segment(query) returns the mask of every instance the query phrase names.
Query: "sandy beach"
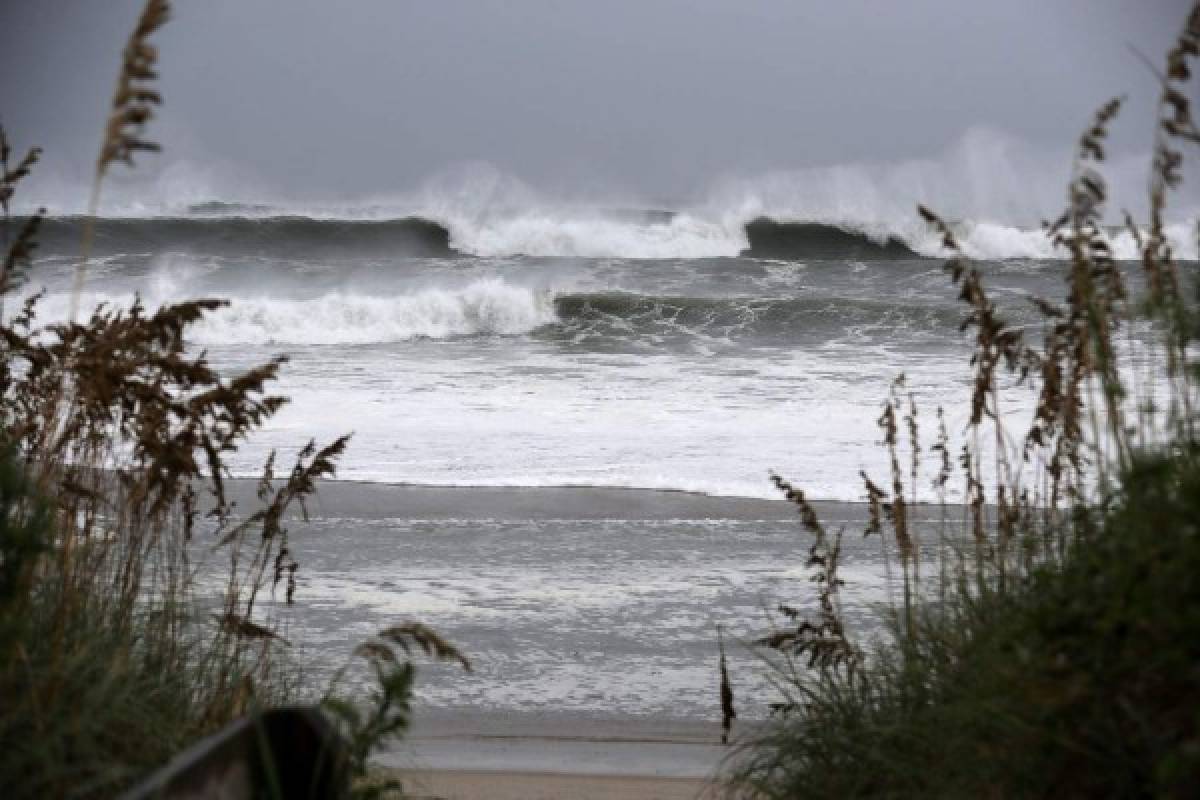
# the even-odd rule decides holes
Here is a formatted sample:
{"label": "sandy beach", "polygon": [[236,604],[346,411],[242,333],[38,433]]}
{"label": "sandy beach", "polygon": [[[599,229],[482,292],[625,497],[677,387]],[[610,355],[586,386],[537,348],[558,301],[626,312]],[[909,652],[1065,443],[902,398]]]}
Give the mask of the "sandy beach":
{"label": "sandy beach", "polygon": [[410,773],[402,776],[410,796],[424,800],[600,800],[686,800],[714,797],[711,786],[703,780],[680,778],[514,772],[463,771],[431,771]]}
{"label": "sandy beach", "polygon": [[398,777],[409,793],[421,798],[523,800],[561,798],[606,800],[610,798],[656,798],[667,800],[716,796],[714,776],[731,749],[718,744],[718,726],[710,721],[607,717],[561,714],[442,713],[432,712],[419,716],[412,734],[399,746],[376,759],[382,774]]}

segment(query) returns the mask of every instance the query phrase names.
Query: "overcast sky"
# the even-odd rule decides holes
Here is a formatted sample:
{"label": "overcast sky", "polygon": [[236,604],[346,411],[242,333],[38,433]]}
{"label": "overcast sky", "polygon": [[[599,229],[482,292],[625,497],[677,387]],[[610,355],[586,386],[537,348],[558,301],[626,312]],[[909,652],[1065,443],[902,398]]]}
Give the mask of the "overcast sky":
{"label": "overcast sky", "polygon": [[[1116,93],[1131,95],[1117,150],[1145,149],[1155,80],[1130,48],[1159,59],[1184,18],[1185,0],[984,0],[858,1],[657,0],[412,2],[376,0],[176,0],[171,24],[158,35],[165,106],[151,133],[167,150],[151,173],[181,159],[304,197],[345,197],[400,190],[458,163],[484,161],[541,188],[601,184],[660,202],[696,195],[718,176],[829,164],[936,156],[979,127],[1001,132],[1036,149],[1065,148],[1099,104]],[[0,118],[17,144],[40,143],[55,174],[85,173],[94,155],[121,48],[142,4],[136,0],[0,0]]]}

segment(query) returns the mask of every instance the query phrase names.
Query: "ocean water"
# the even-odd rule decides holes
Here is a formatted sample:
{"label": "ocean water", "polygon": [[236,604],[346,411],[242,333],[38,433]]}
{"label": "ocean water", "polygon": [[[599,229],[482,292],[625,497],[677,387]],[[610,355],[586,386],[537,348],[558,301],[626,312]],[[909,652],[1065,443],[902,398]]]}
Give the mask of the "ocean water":
{"label": "ocean water", "polygon": [[[353,647],[376,632],[404,620],[421,620],[458,645],[473,663],[470,674],[453,665],[420,665],[417,693],[423,711],[459,715],[482,711],[549,716],[653,717],[712,721],[715,740],[719,717],[717,625],[722,627],[737,707],[743,719],[763,718],[778,694],[770,682],[776,676],[749,642],[767,630],[767,613],[781,602],[813,613],[815,603],[806,562],[809,542],[787,503],[706,503],[687,496],[664,499],[629,490],[509,490],[507,495],[476,489],[448,490],[427,502],[424,490],[403,490],[382,510],[361,494],[354,499],[331,496],[354,488],[331,488],[315,519],[292,525],[292,548],[301,565],[294,606],[263,598],[282,624],[292,655],[306,665],[314,686],[348,662]],[[846,583],[839,602],[850,629],[863,645],[882,632],[884,610],[892,597],[878,537],[863,539],[861,507],[822,504],[821,511],[831,531],[846,527],[840,576]],[[938,510],[917,510],[913,522],[937,542]],[[345,678],[348,687],[369,685],[364,673],[351,667]],[[926,574],[937,574],[936,547],[924,549]]]}
{"label": "ocean water", "polygon": [[[956,432],[967,388],[967,342],[958,329],[962,308],[928,241],[825,225],[750,221],[734,236],[721,225],[667,212],[601,212],[557,224],[539,215],[471,229],[413,219],[344,219],[282,215],[263,209],[206,204],[183,216],[101,220],[83,303],[128,303],[137,292],[149,306],[197,296],[228,298],[231,304],[194,329],[194,343],[225,369],[238,371],[282,352],[291,357],[277,389],[293,401],[233,463],[237,471],[252,475],[272,447],[286,454],[313,436],[322,441],[350,431],[355,436],[338,474],[344,478],[425,485],[490,486],[592,486],[676,489],[734,496],[772,497],[766,472],[777,469],[823,499],[856,500],[861,496],[860,468],[875,472],[883,466],[875,420],[892,381],[903,372],[924,414],[920,421],[931,442],[934,410],[943,405]],[[967,249],[994,251],[980,263],[996,299],[1016,323],[1036,323],[1026,294],[1061,295],[1062,260],[1026,257],[1037,231],[960,223]],[[43,314],[60,318],[67,306],[81,219],[49,219],[32,286],[46,286]]]}
{"label": "ocean water", "polygon": [[[194,329],[192,344],[230,374],[284,352],[290,359],[275,390],[292,402],[231,461],[236,473],[253,476],[273,448],[285,458],[308,441],[354,433],[338,477],[367,483],[464,488],[435,513],[410,509],[403,489],[387,514],[340,503],[292,532],[301,567],[297,607],[276,606],[298,657],[329,673],[370,632],[411,617],[433,624],[459,643],[478,665],[472,677],[433,668],[419,687],[429,706],[705,717],[715,713],[715,626],[725,625],[747,713],[765,709],[769,681],[756,658],[738,645],[764,628],[764,610],[782,601],[811,608],[805,537],[767,478],[774,469],[823,501],[861,501],[860,470],[886,475],[877,420],[892,381],[903,372],[916,401],[925,446],[933,442],[936,408],[943,406],[951,434],[962,432],[970,376],[961,305],[943,269],[937,242],[920,230],[622,210],[525,214],[495,219],[334,214],[208,203],[169,216],[101,219],[82,304],[128,304],[136,294],[149,306],[195,297],[221,297],[231,303]],[[955,225],[1008,319],[1037,328],[1029,295],[1060,297],[1064,263],[1036,230],[965,220]],[[835,505],[833,515],[846,530],[847,609],[866,634],[878,629],[878,609],[890,592],[877,544],[861,541],[861,508]],[[28,292],[43,288],[42,317],[63,318],[77,259],[81,218],[48,219]],[[638,509],[639,491],[602,504],[594,491],[620,488],[685,491],[718,497],[775,499],[776,503],[734,513],[697,496],[672,511]],[[1031,398],[1014,396],[1012,414],[1028,413]],[[1182,231],[1173,231],[1184,256],[1195,256]],[[1132,255],[1132,243],[1117,235],[1118,255]],[[580,494],[556,494],[551,487],[592,487]]]}

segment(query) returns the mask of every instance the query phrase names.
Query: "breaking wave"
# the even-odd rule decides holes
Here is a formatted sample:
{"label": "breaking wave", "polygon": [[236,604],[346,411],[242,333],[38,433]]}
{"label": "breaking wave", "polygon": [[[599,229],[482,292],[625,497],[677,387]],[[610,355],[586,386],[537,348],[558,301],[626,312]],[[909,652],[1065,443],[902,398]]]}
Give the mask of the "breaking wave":
{"label": "breaking wave", "polygon": [[[424,339],[534,335],[545,341],[580,344],[609,342],[642,348],[670,347],[673,341],[691,346],[698,339],[755,344],[804,340],[829,341],[851,333],[862,338],[872,330],[944,331],[954,329],[961,312],[952,302],[902,300],[865,296],[788,294],[768,297],[699,297],[615,291],[557,291],[546,288],[516,285],[492,276],[455,287],[432,287],[399,294],[377,294],[341,289],[301,299],[249,293],[231,297],[230,304],[205,317],[191,329],[190,339],[201,346],[309,345],[376,345]],[[65,318],[69,296],[55,292],[41,301],[39,317],[51,322]],[[149,309],[177,299],[178,289],[166,281],[143,297]],[[132,295],[86,294],[83,306],[129,307]]]}
{"label": "breaking wave", "polygon": [[[284,215],[245,216],[247,207],[235,206],[238,216],[227,216],[225,205],[188,217],[105,218],[97,221],[93,252],[98,255],[152,252],[179,252],[295,258],[498,257],[685,259],[744,257],[781,260],[885,260],[944,257],[940,237],[916,223],[901,230],[883,225],[780,220],[761,215],[748,221],[714,222],[685,212],[599,212],[564,217],[532,213],[499,219],[438,221],[420,217],[357,219]],[[969,257],[985,260],[1029,259],[1050,261],[1067,257],[1065,251],[1052,245],[1043,230],[1019,228],[996,223],[963,221],[954,225],[961,246]],[[43,253],[76,253],[85,219],[74,216],[47,218],[41,231]],[[1168,225],[1167,233],[1177,254],[1188,261],[1198,258],[1196,244],[1189,224]],[[1137,259],[1137,244],[1128,231],[1113,229],[1111,243],[1118,259]]]}
{"label": "breaking wave", "polygon": [[[178,161],[149,182],[113,187],[104,206],[116,218],[99,221],[97,247],[111,253],[169,249],[330,257],[363,255],[663,259],[689,259],[746,256],[768,259],[895,259],[943,256],[940,238],[917,217],[917,202],[935,209],[955,223],[957,238],[967,255],[982,260],[1067,258],[1051,245],[1038,223],[1060,213],[1072,155],[1066,150],[1043,150],[997,130],[972,129],[940,154],[891,162],[818,165],[714,177],[706,187],[671,211],[627,210],[642,205],[628,195],[595,194],[587,186],[566,194],[543,191],[492,165],[476,163],[445,168],[416,186],[353,202],[326,203],[274,198],[230,175],[216,182],[209,168]],[[1110,158],[1104,171],[1114,203],[1129,207],[1135,218],[1146,219],[1145,178],[1149,158],[1145,153]],[[43,246],[77,250],[82,218],[68,216],[89,192],[48,185],[44,204],[57,210],[44,231]],[[1171,197],[1168,234],[1178,255],[1190,261],[1198,256],[1191,223],[1200,209],[1200,186],[1190,181]],[[1128,232],[1114,232],[1112,246],[1118,258],[1133,259],[1137,246]]]}
{"label": "breaking wave", "polygon": [[[206,316],[189,330],[190,340],[201,345],[360,345],[467,336],[524,334],[558,320],[552,293],[508,284],[498,278],[481,279],[457,288],[431,288],[392,296],[339,290],[304,299],[271,297],[251,294],[231,297],[229,305]],[[45,323],[65,320],[70,298],[66,292],[48,293],[38,304],[38,318]],[[132,294],[84,293],[82,307],[128,308],[135,298]],[[165,280],[142,296],[147,309],[178,300],[178,287]],[[206,295],[221,297],[223,292],[210,292]]]}
{"label": "breaking wave", "polygon": [[925,305],[864,298],[799,296],[760,298],[658,296],[618,292],[561,292],[511,285],[499,279],[485,279],[458,289],[433,288],[391,297],[335,292],[305,301],[242,297],[195,328],[195,340],[202,345],[261,344],[323,345],[388,343],[418,339],[443,339],[468,336],[508,336],[534,334],[543,339],[580,342],[602,339],[661,346],[673,338],[709,337],[754,341],[801,336],[836,338],[838,332],[862,326],[902,326],[908,328],[951,329],[960,315],[954,306]]}
{"label": "breaking wave", "polygon": [[459,289],[432,288],[404,295],[385,297],[336,292],[304,301],[248,297],[240,299],[196,327],[195,340],[203,344],[366,344],[395,342],[421,338],[442,339],[458,336],[523,334],[556,320],[552,296],[536,290],[511,286],[498,279],[479,280]]}
{"label": "breaking wave", "polygon": [[[115,217],[96,220],[92,251],[99,255],[127,253],[183,251],[193,253],[259,255],[290,257],[340,258],[368,255],[450,256],[456,254],[449,244],[449,235],[444,227],[428,220],[413,217],[381,220],[319,218],[291,215],[246,216],[247,207],[235,206],[236,216],[226,215],[228,204],[205,204],[218,207],[219,211],[205,211],[189,217]],[[83,216],[50,217],[43,224],[39,234],[42,250],[52,253],[77,251],[86,220]]]}

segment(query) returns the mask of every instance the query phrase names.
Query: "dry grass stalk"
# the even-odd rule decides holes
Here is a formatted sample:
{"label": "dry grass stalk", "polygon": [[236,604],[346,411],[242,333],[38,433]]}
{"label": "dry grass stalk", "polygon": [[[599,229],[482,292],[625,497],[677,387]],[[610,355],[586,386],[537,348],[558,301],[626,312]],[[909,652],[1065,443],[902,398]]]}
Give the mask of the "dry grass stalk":
{"label": "dry grass stalk", "polygon": [[1149,285],[1147,304],[1152,313],[1164,322],[1169,338],[1165,352],[1167,374],[1172,383],[1169,392],[1168,428],[1193,442],[1197,436],[1194,402],[1188,389],[1187,312],[1181,291],[1177,263],[1166,233],[1164,216],[1168,193],[1181,185],[1183,157],[1179,144],[1200,144],[1200,135],[1191,112],[1187,91],[1196,59],[1200,56],[1200,4],[1193,6],[1181,33],[1167,55],[1165,73],[1159,74],[1160,91],[1151,178],[1149,226],[1142,254],[1142,266]]}
{"label": "dry grass stalk", "polygon": [[[804,492],[777,475],[772,473],[771,480],[790,502],[796,505],[803,525],[813,536],[807,566],[813,570],[810,580],[816,585],[818,609],[815,619],[804,618],[798,609],[782,604],[777,608],[793,627],[775,631],[757,640],[755,644],[777,651],[789,660],[794,657],[804,659],[809,668],[855,670],[861,661],[861,655],[850,643],[844,628],[838,597],[839,588],[845,583],[838,576],[840,553],[840,533],[830,539]],[[787,713],[797,708],[793,702],[771,704],[773,711]]]}
{"label": "dry grass stalk", "polygon": [[4,130],[0,125],[0,210],[7,219],[10,213],[10,203],[18,183],[30,174],[32,168],[40,158],[42,150],[38,147],[33,147],[29,149],[24,157],[14,165],[10,164],[11,152],[11,147]]}
{"label": "dry grass stalk", "polygon": [[717,631],[719,658],[719,675],[720,679],[719,692],[719,697],[722,719],[722,744],[728,744],[733,722],[737,716],[734,704],[734,695],[731,681],[729,675],[723,637],[722,627],[718,624]]}
{"label": "dry grass stalk", "polygon": [[145,127],[154,115],[154,108],[162,103],[161,94],[154,88],[158,50],[148,39],[169,20],[170,10],[168,0],[147,0],[125,48],[97,161],[88,210],[88,222],[84,230],[80,261],[75,274],[68,318],[72,322],[76,319],[90,255],[102,182],[109,167],[118,162],[132,166],[135,151],[160,151],[159,145],[144,138]]}
{"label": "dry grass stalk", "polygon": [[138,151],[159,151],[160,146],[143,138],[145,126],[154,115],[154,107],[162,104],[162,96],[153,88],[158,76],[155,70],[158,54],[156,47],[149,42],[149,37],[167,22],[170,14],[168,0],[147,0],[137,23],[126,45],[102,145],[96,165],[97,178],[102,177],[110,165],[118,161],[133,167],[133,154]]}
{"label": "dry grass stalk", "polygon": [[29,149],[24,157],[14,165],[10,163],[11,147],[3,127],[0,125],[0,214],[3,218],[3,240],[0,244],[4,252],[3,266],[0,270],[0,320],[3,316],[3,296],[22,284],[31,265],[38,230],[46,211],[41,207],[23,223],[15,238],[11,237],[10,204],[18,183],[28,176],[41,155],[41,148],[35,147]]}

